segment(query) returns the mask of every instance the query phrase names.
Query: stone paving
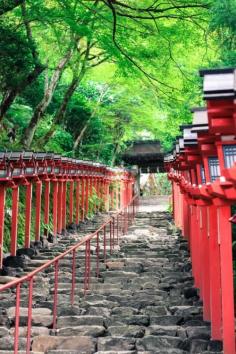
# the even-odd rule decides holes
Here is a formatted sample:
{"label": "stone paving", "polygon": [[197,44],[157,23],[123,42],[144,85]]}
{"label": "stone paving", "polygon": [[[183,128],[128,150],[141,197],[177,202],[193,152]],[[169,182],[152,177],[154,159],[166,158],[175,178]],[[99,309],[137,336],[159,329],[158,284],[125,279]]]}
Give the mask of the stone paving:
{"label": "stone paving", "polygon": [[[65,354],[136,354],[150,354],[221,353],[222,347],[221,342],[210,340],[210,324],[202,320],[202,305],[197,292],[193,287],[193,282],[187,244],[181,237],[175,228],[168,212],[141,209],[136,218],[135,222],[126,235],[121,238],[120,247],[116,247],[115,251],[111,258],[101,265],[101,273],[99,279],[95,278],[94,267],[92,267],[91,289],[84,298],[82,289],[84,267],[82,261],[83,255],[79,253],[76,272],[77,286],[74,306],[70,306],[70,277],[71,259],[66,259],[61,263],[62,268],[59,277],[59,300],[57,330],[52,330],[53,282],[53,270],[49,271],[38,279],[34,300],[32,338],[32,353]],[[11,353],[14,318],[13,304],[8,294],[8,301],[2,298],[0,321],[0,353]],[[25,341],[27,313],[27,290],[21,304],[20,350],[24,349]],[[91,247],[91,253],[92,265],[95,265],[95,248]],[[163,198],[163,209],[166,203]],[[52,257],[55,248],[50,252]],[[149,201],[145,200],[144,206]]]}

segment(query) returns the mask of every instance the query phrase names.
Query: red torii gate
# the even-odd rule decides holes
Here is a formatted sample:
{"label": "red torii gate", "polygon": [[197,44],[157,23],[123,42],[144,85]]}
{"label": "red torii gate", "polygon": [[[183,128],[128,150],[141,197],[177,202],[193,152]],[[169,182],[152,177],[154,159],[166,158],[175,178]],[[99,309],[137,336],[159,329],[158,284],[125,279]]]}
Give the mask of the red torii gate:
{"label": "red torii gate", "polygon": [[203,300],[204,320],[210,320],[212,325],[211,330],[212,339],[223,340],[224,354],[235,354],[234,287],[233,278],[232,233],[230,221],[231,213],[231,206],[236,203],[236,151],[235,130],[236,106],[235,102],[236,92],[236,75],[234,69],[200,71],[204,81],[204,97],[207,102],[207,108],[194,110],[194,118],[192,126],[183,127],[183,137],[178,141],[174,155],[166,157],[166,168],[173,185],[173,213],[177,226],[181,228],[184,235],[189,241],[195,285],[200,291],[200,296]]}

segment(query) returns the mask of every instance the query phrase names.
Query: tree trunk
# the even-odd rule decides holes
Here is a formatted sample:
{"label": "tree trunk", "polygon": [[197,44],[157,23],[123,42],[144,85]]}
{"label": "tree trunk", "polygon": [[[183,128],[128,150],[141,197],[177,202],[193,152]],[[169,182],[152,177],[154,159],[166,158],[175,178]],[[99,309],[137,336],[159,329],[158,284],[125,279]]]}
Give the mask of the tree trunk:
{"label": "tree trunk", "polygon": [[115,166],[114,165],[116,158],[117,155],[120,149],[120,145],[118,141],[115,145],[115,149],[114,150],[112,159],[111,164],[111,166]]}
{"label": "tree trunk", "polygon": [[88,127],[91,120],[91,117],[86,123],[77,137],[74,143],[73,148],[73,153],[74,155],[77,148],[85,133]]}
{"label": "tree trunk", "polygon": [[90,117],[80,132],[75,141],[73,147],[73,154],[75,154],[75,152],[85,133],[92,119],[95,115],[96,114],[101,103],[103,98],[105,95],[108,89],[108,87],[106,87],[105,90],[102,91],[100,95],[97,103]]}
{"label": "tree trunk", "polygon": [[17,87],[6,92],[6,93],[3,97],[0,106],[0,122],[1,122],[4,116],[17,96],[18,95],[22,92],[23,92],[26,87],[36,80],[41,73],[45,70],[45,67],[39,64],[37,65],[36,65],[34,69]]}
{"label": "tree trunk", "polygon": [[66,91],[63,99],[60,106],[55,115],[53,120],[52,125],[46,135],[40,140],[40,144],[45,145],[54,134],[57,124],[58,124],[63,121],[65,116],[68,105],[75,91],[82,80],[85,74],[86,70],[84,66],[83,66],[78,76],[76,72],[76,74],[73,79],[70,85]]}
{"label": "tree trunk", "polygon": [[63,100],[61,103],[61,104],[55,115],[51,126],[49,130],[46,134],[39,142],[40,144],[45,145],[54,134],[55,131],[58,124],[63,121],[67,108],[69,102],[78,85],[78,78],[75,80],[73,80],[65,93]]}
{"label": "tree trunk", "polygon": [[70,59],[72,54],[72,50],[70,49],[66,54],[60,61],[57,66],[51,78],[48,86],[46,87],[43,99],[40,102],[35,109],[35,110],[29,124],[24,133],[22,139],[22,143],[25,148],[29,148],[31,144],[37,127],[40,120],[44,114],[48,106],[51,102],[54,92],[57,86],[63,72],[63,71]]}
{"label": "tree trunk", "polygon": [[22,4],[25,0],[1,0],[0,11],[0,16],[7,12],[12,10],[16,7]]}

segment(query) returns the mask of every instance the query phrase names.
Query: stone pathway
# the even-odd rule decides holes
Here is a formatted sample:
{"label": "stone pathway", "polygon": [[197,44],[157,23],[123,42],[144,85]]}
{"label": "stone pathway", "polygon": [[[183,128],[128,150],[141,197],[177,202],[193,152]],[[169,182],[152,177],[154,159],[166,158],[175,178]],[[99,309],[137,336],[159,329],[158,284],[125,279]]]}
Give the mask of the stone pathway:
{"label": "stone pathway", "polygon": [[[84,270],[82,253],[78,253],[76,274],[77,286],[74,306],[70,306],[70,276],[71,260],[64,259],[59,277],[59,299],[57,331],[50,330],[52,323],[53,289],[53,270],[49,270],[46,274],[38,278],[34,300],[32,338],[32,353],[65,354],[148,354],[221,353],[221,342],[210,340],[210,325],[202,320],[202,305],[194,288],[187,245],[173,225],[169,213],[162,211],[153,211],[149,213],[142,211],[137,215],[134,225],[129,228],[128,234],[122,237],[120,246],[106,263],[101,265],[101,274],[99,280],[95,276],[95,247],[91,249],[92,268],[91,289],[84,298],[82,289],[83,275]],[[2,311],[0,318],[0,353],[11,353],[14,316],[13,308],[8,305],[11,301],[8,294],[8,299],[1,303]],[[20,338],[20,348],[24,349],[27,314],[25,307],[27,303],[27,288],[22,299]]]}

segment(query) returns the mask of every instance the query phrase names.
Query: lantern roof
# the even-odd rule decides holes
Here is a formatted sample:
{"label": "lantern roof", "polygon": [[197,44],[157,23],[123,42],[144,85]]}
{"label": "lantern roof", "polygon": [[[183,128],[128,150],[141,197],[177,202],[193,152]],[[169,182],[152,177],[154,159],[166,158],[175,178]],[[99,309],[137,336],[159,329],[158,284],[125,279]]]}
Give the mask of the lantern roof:
{"label": "lantern roof", "polygon": [[236,72],[235,68],[226,68],[222,69],[200,70],[200,76],[203,77],[203,85],[204,99],[208,100],[213,99],[223,99],[228,98],[232,99],[236,97]]}
{"label": "lantern roof", "polygon": [[191,112],[193,113],[193,120],[192,131],[193,133],[204,132],[209,130],[207,108],[203,107],[195,107],[197,108],[192,108]]}

